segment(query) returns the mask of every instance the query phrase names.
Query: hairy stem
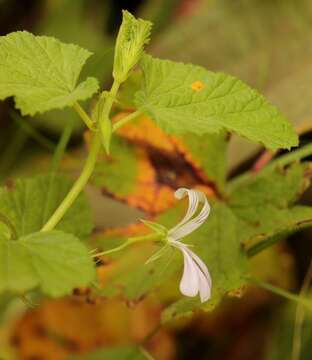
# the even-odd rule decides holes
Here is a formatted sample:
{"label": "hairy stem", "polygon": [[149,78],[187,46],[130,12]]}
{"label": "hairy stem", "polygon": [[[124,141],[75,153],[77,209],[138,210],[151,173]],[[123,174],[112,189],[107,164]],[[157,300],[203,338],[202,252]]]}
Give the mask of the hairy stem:
{"label": "hairy stem", "polygon": [[51,231],[60,221],[79,195],[86,185],[89,179],[93,172],[96,162],[98,154],[100,150],[100,141],[99,137],[96,132],[93,137],[91,145],[89,154],[84,167],[79,177],[63,201],[48,221],[43,227],[40,231]]}

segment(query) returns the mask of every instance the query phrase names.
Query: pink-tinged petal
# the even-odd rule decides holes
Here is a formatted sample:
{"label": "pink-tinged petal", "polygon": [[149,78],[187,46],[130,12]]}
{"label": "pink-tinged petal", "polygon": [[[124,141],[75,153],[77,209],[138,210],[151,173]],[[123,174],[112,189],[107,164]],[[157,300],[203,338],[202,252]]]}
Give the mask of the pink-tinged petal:
{"label": "pink-tinged petal", "polygon": [[169,236],[175,240],[179,238],[175,235],[175,233],[181,226],[189,221],[194,215],[195,214],[199,204],[200,199],[199,194],[199,192],[195,190],[191,190],[184,188],[180,188],[175,192],[175,196],[177,199],[181,199],[188,195],[188,209],[185,216],[184,217],[178,224],[169,231]]}
{"label": "pink-tinged petal", "polygon": [[175,240],[180,239],[188,235],[201,226],[205,221],[209,215],[210,211],[210,206],[208,201],[206,197],[202,192],[193,190],[193,191],[197,193],[197,198],[199,201],[204,203],[204,204],[199,214],[195,217],[187,222],[182,224],[183,225],[179,224],[179,228],[175,227],[173,232],[173,229],[169,231],[169,236]]}
{"label": "pink-tinged petal", "polygon": [[184,266],[183,275],[180,284],[180,290],[182,294],[186,296],[193,297],[197,295],[199,290],[199,282],[197,266],[190,256],[185,250],[184,248],[179,249],[183,252],[184,260]]}

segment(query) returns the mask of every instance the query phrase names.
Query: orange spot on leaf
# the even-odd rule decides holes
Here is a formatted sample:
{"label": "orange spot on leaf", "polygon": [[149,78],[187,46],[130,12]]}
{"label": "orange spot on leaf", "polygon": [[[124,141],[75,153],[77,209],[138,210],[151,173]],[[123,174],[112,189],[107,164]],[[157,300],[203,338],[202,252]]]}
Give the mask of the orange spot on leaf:
{"label": "orange spot on leaf", "polygon": [[198,91],[200,90],[204,87],[204,83],[201,81],[196,81],[192,83],[191,87],[194,91]]}

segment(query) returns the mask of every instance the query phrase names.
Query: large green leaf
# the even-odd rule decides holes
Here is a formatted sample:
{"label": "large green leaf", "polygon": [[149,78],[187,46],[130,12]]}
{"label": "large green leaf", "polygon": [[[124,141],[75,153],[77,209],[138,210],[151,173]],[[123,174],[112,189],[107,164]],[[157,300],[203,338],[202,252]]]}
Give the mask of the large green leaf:
{"label": "large green leaf", "polygon": [[305,171],[305,165],[301,164],[296,164],[285,170],[276,169],[267,173],[261,173],[256,176],[252,176],[245,182],[233,190],[230,196],[229,205],[241,223],[241,233],[242,243],[256,237],[260,237],[259,240],[284,231],[291,231],[296,228],[300,223],[312,220],[312,207],[293,205],[306,188],[309,183],[304,175]]}
{"label": "large green leaf", "polygon": [[220,73],[214,73],[197,66],[156,59],[146,55],[141,62],[145,80],[143,89],[136,94],[136,103],[139,109],[151,116],[165,131],[173,133],[181,133],[190,132],[200,135],[206,133],[216,133],[225,130],[232,131],[253,141],[262,143],[267,147],[272,149],[283,148],[289,148],[298,144],[297,134],[284,116],[258,93],[236,78]]}
{"label": "large green leaf", "polygon": [[[39,20],[39,33],[49,36],[53,36],[65,43],[73,43],[90,50],[93,54],[88,60],[82,70],[81,77],[83,79],[89,76],[93,76],[100,80],[105,82],[111,75],[114,51],[112,38],[104,33],[101,24],[104,22],[108,12],[105,10],[106,4],[101,3],[95,5],[101,9],[97,13],[99,22],[84,15],[89,10],[85,8],[89,6],[84,0],[71,1],[73,0],[63,0],[53,3],[43,3],[44,9]],[[35,120],[40,126],[52,131],[59,133],[64,126],[65,121],[74,121],[76,132],[81,132],[85,125],[73,110],[68,108],[60,110],[58,109],[36,116]],[[92,4],[93,12],[95,4]]]}
{"label": "large green leaf", "polygon": [[[165,142],[173,144],[174,153],[167,154],[164,147],[162,154],[164,157],[168,156],[183,156],[188,163],[193,167],[202,180],[211,182],[221,189],[224,187],[227,167],[226,156],[228,140],[225,133],[215,134],[210,134],[199,135],[188,133],[173,137],[161,132],[162,139],[158,135],[158,143],[161,144]],[[143,81],[142,71],[138,71],[131,74],[127,80],[123,85],[118,95],[118,99],[122,107],[129,108],[135,108],[134,101],[134,95],[140,88]],[[157,139],[157,136],[153,130],[153,127],[158,126],[149,118],[150,126],[150,130],[146,129],[146,116],[139,116],[128,125],[128,128],[135,129],[135,133],[141,135],[139,140],[152,149],[155,145],[147,135],[151,134],[152,139]],[[127,132],[127,126],[123,131],[122,136],[126,136],[128,140],[140,143],[137,139],[131,139],[130,135],[131,131]]]}
{"label": "large green leaf", "polygon": [[[202,8],[191,16],[185,17],[175,17],[175,24],[153,42],[152,54],[156,56],[184,62],[198,64],[213,71],[222,71],[236,76],[260,91],[289,118],[292,123],[300,126],[304,120],[309,121],[312,115],[310,103],[309,88],[311,81],[311,71],[310,66],[312,55],[312,47],[310,41],[312,29],[309,19],[311,15],[311,2],[307,0],[296,1],[290,0],[263,1],[255,0],[246,1],[242,0],[232,1],[223,0],[214,2],[210,1],[202,2]],[[238,165],[255,154],[260,148],[234,136],[229,159],[229,164],[231,168]],[[184,45],[188,43],[192,44],[186,51]],[[285,27],[287,23],[287,36],[285,36]]]}
{"label": "large green leaf", "polygon": [[59,231],[52,231],[48,232],[38,232],[22,237],[17,240],[10,240],[0,237],[0,292],[7,292],[22,293],[38,287],[46,294],[55,297],[63,296],[71,293],[75,287],[89,285],[95,278],[95,268],[87,248],[75,236]]}
{"label": "large green leaf", "polygon": [[[13,182],[7,187],[0,188],[0,213],[9,219],[15,228],[18,236],[27,235],[34,232],[39,231],[64,198],[72,186],[72,182],[66,177],[59,175],[44,175],[26,179],[21,179]],[[92,216],[90,207],[84,195],[80,195],[73,205],[66,213],[56,228],[67,232],[72,233],[81,238],[87,237],[90,233],[93,227]]]}
{"label": "large green leaf", "polygon": [[49,110],[73,105],[75,101],[87,99],[97,91],[98,87],[98,81],[94,78],[89,78],[77,85],[79,75],[84,64],[91,54],[90,52],[72,44],[65,44],[51,37],[41,36],[35,36],[32,34],[24,31],[12,33],[6,36],[0,37],[0,99],[4,99],[11,96],[15,97],[16,106],[20,109],[23,115],[33,115],[38,112],[44,112]]}
{"label": "large green leaf", "polygon": [[85,355],[79,355],[68,358],[68,360],[145,360],[150,358],[143,353],[142,349],[137,347],[125,346],[119,346],[121,347],[116,347],[101,349]]}

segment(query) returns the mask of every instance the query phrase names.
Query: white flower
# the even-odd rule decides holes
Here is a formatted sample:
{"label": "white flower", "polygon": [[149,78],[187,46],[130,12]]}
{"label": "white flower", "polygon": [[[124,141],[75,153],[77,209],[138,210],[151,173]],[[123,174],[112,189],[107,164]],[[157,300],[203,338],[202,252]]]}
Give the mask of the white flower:
{"label": "white flower", "polygon": [[[180,284],[180,290],[185,296],[194,297],[199,293],[201,302],[204,302],[210,299],[212,283],[208,269],[204,262],[192,251],[190,250],[188,245],[181,242],[180,240],[194,231],[203,224],[209,215],[210,211],[210,206],[206,197],[202,192],[195,190],[191,190],[184,188],[179,188],[175,193],[176,199],[181,199],[188,195],[189,205],[185,217],[174,227],[168,231],[161,225],[149,222],[144,222],[149,226],[155,230],[167,234],[167,245],[169,245],[176,248],[182,252],[184,259],[184,269],[182,278]],[[165,246],[152,256],[147,262],[153,261],[160,257],[169,247]],[[195,216],[200,203],[203,203],[201,210],[197,216]]]}
{"label": "white flower", "polygon": [[[207,301],[211,296],[212,281],[207,267],[203,261],[193,252],[189,248],[186,244],[180,242],[180,240],[194,231],[202,225],[210,214],[210,206],[206,197],[202,192],[195,190],[191,190],[184,188],[180,188],[175,192],[175,196],[177,199],[181,199],[188,195],[189,203],[187,212],[185,216],[176,226],[169,230],[168,235],[168,241],[170,245],[178,249],[182,252],[184,259],[184,269],[182,278],[180,284],[180,291],[186,296],[194,297],[199,293],[201,302]],[[203,203],[203,207],[197,216],[194,216],[198,208],[200,203]]]}

